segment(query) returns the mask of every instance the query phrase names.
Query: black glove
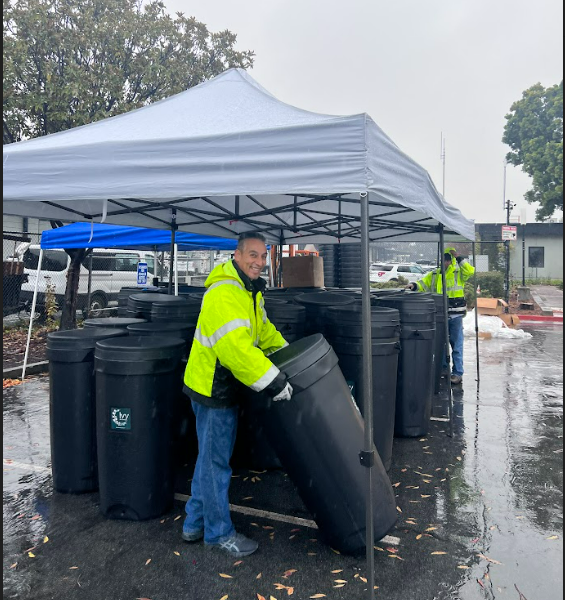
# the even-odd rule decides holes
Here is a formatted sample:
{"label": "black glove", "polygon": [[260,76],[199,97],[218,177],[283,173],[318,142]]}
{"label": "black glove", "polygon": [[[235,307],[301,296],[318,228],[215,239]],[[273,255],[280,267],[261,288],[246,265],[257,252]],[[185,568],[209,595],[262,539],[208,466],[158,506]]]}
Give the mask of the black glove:
{"label": "black glove", "polygon": [[273,398],[278,395],[286,388],[287,384],[287,379],[286,375],[281,371],[274,380],[265,389],[266,393]]}

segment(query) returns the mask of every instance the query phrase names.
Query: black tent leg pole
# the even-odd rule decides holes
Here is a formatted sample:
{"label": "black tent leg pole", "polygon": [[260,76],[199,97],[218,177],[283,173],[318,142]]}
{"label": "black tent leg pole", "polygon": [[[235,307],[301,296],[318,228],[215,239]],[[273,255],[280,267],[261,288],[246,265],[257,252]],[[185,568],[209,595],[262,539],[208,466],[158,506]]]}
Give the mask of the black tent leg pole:
{"label": "black tent leg pole", "polygon": [[440,263],[441,267],[443,298],[444,306],[445,328],[446,342],[445,346],[446,360],[448,367],[447,379],[448,387],[448,412],[450,428],[449,436],[453,438],[453,396],[451,380],[451,353],[449,329],[449,305],[447,293],[447,287],[445,261],[443,256],[445,245],[444,227],[441,223],[439,228],[440,238],[440,245],[442,250]]}
{"label": "black tent leg pole", "polygon": [[372,494],[373,482],[373,466],[375,461],[373,431],[373,414],[372,391],[373,387],[372,358],[371,305],[370,290],[370,251],[369,228],[369,201],[367,193],[362,193],[360,197],[361,209],[361,251],[362,285],[363,376],[364,416],[364,448],[360,456],[362,465],[367,467],[366,512],[366,552],[367,560],[368,600],[374,600],[375,575],[374,556],[374,537],[373,498]]}
{"label": "black tent leg pole", "polygon": [[472,245],[473,257],[473,265],[475,269],[474,278],[474,287],[475,309],[475,322],[476,354],[477,376],[477,383],[480,384],[480,365],[479,342],[479,330],[478,307],[478,280],[477,273],[476,248],[476,244],[474,241]]}
{"label": "black tent leg pole", "polygon": [[171,238],[170,253],[169,276],[168,291],[168,295],[173,295],[173,287],[174,265],[175,243],[175,239],[177,227],[176,218],[177,215],[176,208],[171,208]]}

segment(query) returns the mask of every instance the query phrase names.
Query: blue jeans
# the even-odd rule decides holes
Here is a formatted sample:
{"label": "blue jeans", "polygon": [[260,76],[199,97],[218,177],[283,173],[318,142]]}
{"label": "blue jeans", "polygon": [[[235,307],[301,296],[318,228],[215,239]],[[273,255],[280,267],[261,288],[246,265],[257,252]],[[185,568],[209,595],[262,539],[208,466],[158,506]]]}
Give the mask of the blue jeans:
{"label": "blue jeans", "polygon": [[218,409],[210,408],[192,401],[193,410],[196,416],[196,421],[199,451],[192,483],[192,496],[185,506],[186,516],[183,529],[186,534],[204,530],[204,542],[211,544],[216,544],[236,534],[231,520],[228,495],[232,473],[230,462],[236,439],[238,416],[238,408]]}
{"label": "blue jeans", "polygon": [[[452,350],[452,357],[453,363],[452,374],[457,375],[462,377],[464,373],[463,358],[464,336],[463,321],[463,317],[456,317],[454,318],[449,318],[449,331],[450,343]],[[446,357],[444,357],[444,362],[443,366],[444,370],[448,369]]]}

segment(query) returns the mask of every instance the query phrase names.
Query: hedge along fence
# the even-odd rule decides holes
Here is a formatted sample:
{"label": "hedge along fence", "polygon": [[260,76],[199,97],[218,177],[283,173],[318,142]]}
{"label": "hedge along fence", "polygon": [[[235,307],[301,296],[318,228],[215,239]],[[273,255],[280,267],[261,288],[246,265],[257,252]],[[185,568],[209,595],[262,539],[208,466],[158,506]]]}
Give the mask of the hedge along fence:
{"label": "hedge along fence", "polygon": [[[480,273],[477,274],[477,283],[480,288],[480,292],[479,297],[486,298],[503,298],[505,294],[504,286],[505,280],[503,273],[496,271],[490,271],[492,272]],[[475,308],[475,297],[474,278],[472,278],[465,284],[465,296],[468,307],[471,308]]]}

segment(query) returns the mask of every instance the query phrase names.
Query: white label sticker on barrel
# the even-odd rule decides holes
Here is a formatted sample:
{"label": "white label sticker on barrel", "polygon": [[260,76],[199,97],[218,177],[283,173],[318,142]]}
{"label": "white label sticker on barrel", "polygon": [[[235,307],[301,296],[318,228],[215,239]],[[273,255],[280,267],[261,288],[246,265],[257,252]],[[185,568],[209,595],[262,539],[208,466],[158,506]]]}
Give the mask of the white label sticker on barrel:
{"label": "white label sticker on barrel", "polygon": [[361,415],[359,407],[355,398],[356,388],[356,382],[348,380],[347,379],[347,384],[349,387],[351,395],[351,398],[355,407],[357,411],[358,411]]}
{"label": "white label sticker on barrel", "polygon": [[111,426],[111,430],[127,431],[131,430],[131,408],[110,408]]}

